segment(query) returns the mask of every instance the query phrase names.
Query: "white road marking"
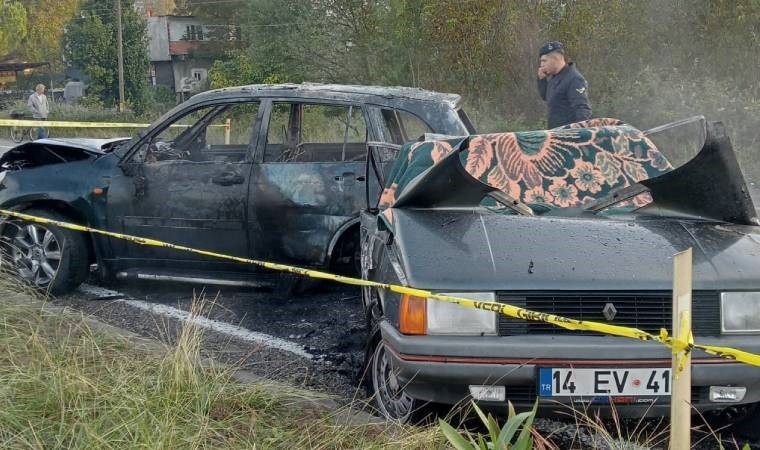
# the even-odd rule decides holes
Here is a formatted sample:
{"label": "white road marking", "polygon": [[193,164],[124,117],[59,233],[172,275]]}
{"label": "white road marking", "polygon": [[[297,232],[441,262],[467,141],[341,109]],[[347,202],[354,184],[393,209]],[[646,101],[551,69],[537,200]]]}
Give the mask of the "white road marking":
{"label": "white road marking", "polygon": [[[192,314],[184,310],[161,304],[157,304],[131,299],[121,299],[116,302],[124,303],[135,308],[172,318],[220,333],[225,334],[237,339],[256,343],[280,350],[288,352],[307,359],[313,359],[315,356],[305,351],[302,345],[283,339],[263,333],[253,331],[227,323]],[[84,284],[79,287],[79,291],[100,298],[127,297],[124,293],[95,286]]]}
{"label": "white road marking", "polygon": [[269,347],[292,353],[307,359],[312,359],[313,355],[305,351],[301,345],[263,333],[251,331],[241,327],[236,326],[204,317],[195,315],[183,310],[166,305],[150,303],[137,300],[118,300],[118,302],[127,304],[133,307],[179,320],[217,332],[229,335],[237,339],[259,343]]}

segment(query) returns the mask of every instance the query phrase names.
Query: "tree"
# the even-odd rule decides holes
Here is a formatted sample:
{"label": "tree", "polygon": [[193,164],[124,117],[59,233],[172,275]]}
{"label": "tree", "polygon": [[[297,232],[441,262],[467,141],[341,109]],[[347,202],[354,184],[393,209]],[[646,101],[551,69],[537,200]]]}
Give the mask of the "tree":
{"label": "tree", "polygon": [[297,0],[248,0],[240,15],[243,40],[249,44],[248,51],[251,58],[263,67],[276,67],[281,76],[291,81],[315,81],[354,82],[368,79],[375,73],[369,65],[375,53],[369,50],[382,41],[371,33],[382,28],[378,20],[385,16],[378,14],[387,2],[355,0],[313,0],[308,2]]}
{"label": "tree", "polygon": [[62,67],[62,48],[61,43],[64,27],[74,16],[77,11],[79,0],[23,0],[27,10],[28,32],[23,40],[19,39],[23,43],[21,54],[24,59],[35,62],[50,62],[54,68]]}
{"label": "tree", "polygon": [[16,1],[4,2],[0,4],[0,58],[15,52],[18,48],[21,41],[27,33],[27,19],[26,10],[20,2]]}
{"label": "tree", "polygon": [[175,0],[152,0],[151,3],[152,8],[155,15],[168,15],[175,14],[177,7]]}
{"label": "tree", "polygon": [[263,71],[261,66],[253,62],[246,51],[240,50],[233,50],[228,52],[225,59],[216,60],[212,66],[209,73],[210,81],[210,87],[215,89],[219,88],[252,84],[265,83],[281,83],[287,81],[280,75],[271,70],[267,71]]}
{"label": "tree", "polygon": [[[118,97],[118,86],[115,5],[112,0],[105,2],[101,0],[85,0],[81,6],[82,18],[76,18],[69,21],[64,34],[64,55],[68,65],[81,69],[90,77],[89,90],[90,95],[96,95],[107,105],[113,105]],[[123,17],[125,94],[128,105],[138,113],[142,113],[147,105],[149,61],[147,51],[146,21],[133,9],[130,0],[122,0]],[[109,5],[104,9],[103,4]]]}

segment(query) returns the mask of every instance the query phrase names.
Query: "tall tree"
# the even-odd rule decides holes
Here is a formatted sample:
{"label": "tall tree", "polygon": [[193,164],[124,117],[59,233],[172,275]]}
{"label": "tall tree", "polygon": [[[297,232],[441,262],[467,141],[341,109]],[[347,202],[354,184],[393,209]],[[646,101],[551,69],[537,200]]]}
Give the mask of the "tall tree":
{"label": "tall tree", "polygon": [[[98,96],[106,105],[113,105],[118,97],[115,5],[114,0],[83,0],[80,17],[68,21],[64,35],[64,53],[67,64],[82,70],[90,77],[89,94]],[[146,20],[133,9],[130,0],[122,0],[124,48],[125,88],[128,105],[139,113],[143,111],[147,103],[149,61],[147,51]]]}
{"label": "tall tree", "polygon": [[15,52],[18,49],[23,38],[27,33],[27,15],[26,10],[20,2],[16,1],[5,1],[0,4],[0,58]]}
{"label": "tall tree", "polygon": [[54,68],[62,67],[62,48],[61,43],[64,27],[68,21],[72,19],[77,12],[79,0],[23,0],[27,10],[28,32],[22,42],[22,55],[26,60],[39,62],[43,61],[50,62]]}

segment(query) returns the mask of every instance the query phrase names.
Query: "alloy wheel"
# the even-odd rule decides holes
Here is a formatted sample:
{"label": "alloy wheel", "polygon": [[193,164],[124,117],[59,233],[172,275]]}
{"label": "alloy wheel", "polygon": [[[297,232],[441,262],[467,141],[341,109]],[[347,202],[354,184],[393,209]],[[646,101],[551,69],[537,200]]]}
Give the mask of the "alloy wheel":
{"label": "alloy wheel", "polygon": [[61,245],[55,235],[50,230],[38,225],[28,224],[19,228],[17,233],[10,242],[10,256],[14,266],[20,277],[32,283],[38,287],[47,287],[54,279],[61,263],[62,251]]}

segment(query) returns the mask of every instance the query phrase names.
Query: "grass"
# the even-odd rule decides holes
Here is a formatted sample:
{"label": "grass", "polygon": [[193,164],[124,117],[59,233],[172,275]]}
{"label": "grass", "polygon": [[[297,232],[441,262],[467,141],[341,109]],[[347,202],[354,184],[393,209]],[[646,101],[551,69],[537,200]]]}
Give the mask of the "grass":
{"label": "grass", "polygon": [[200,352],[203,335],[197,327],[185,326],[165,353],[143,348],[125,338],[93,329],[86,319],[73,313],[62,314],[29,302],[30,292],[25,292],[9,277],[3,275],[0,284],[0,347],[0,448],[153,448],[410,448],[441,448],[444,438],[434,429],[403,428],[390,425],[341,425],[334,414],[312,404],[315,394],[272,382],[238,383],[232,379],[233,368],[202,366]]}

